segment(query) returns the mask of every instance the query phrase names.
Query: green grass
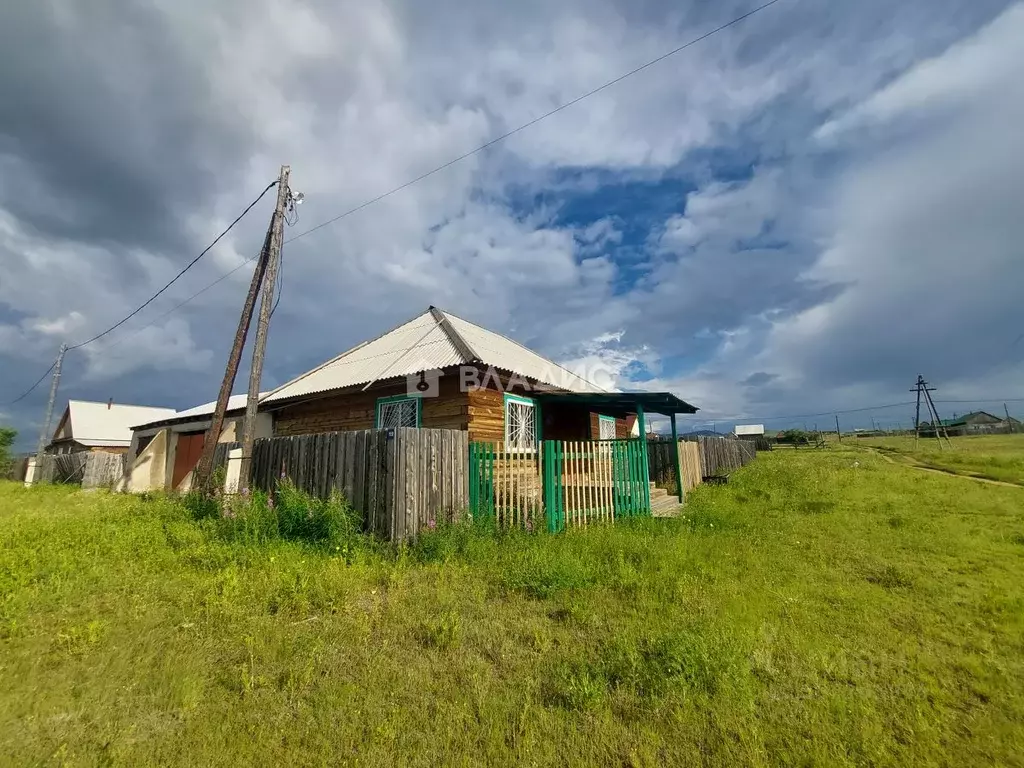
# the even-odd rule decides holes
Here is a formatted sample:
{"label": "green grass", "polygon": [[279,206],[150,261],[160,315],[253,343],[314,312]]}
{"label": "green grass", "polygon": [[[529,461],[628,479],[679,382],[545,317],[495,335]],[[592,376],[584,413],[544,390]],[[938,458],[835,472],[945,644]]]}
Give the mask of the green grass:
{"label": "green grass", "polygon": [[852,444],[876,447],[924,466],[962,474],[1024,485],[1024,434],[969,436],[951,438],[951,445],[943,441],[941,448],[935,438],[921,438],[916,445],[913,437],[896,437],[856,439]]}
{"label": "green grass", "polygon": [[1024,765],[1024,490],[980,484],[886,463],[880,456],[846,448],[765,453],[725,484],[691,493],[684,517],[557,534],[491,534],[480,526],[439,531],[401,551],[349,537],[345,554],[329,535],[313,542],[247,537],[171,502],[0,483],[0,764],[55,765],[240,764],[485,765]]}

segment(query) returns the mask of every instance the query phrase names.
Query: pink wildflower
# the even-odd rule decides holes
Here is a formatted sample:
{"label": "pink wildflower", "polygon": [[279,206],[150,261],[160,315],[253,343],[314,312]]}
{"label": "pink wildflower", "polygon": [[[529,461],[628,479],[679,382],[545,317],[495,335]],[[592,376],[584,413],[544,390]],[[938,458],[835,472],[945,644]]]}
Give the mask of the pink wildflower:
{"label": "pink wildflower", "polygon": [[436,528],[436,520],[432,518],[428,520],[427,525],[428,529],[433,530]]}

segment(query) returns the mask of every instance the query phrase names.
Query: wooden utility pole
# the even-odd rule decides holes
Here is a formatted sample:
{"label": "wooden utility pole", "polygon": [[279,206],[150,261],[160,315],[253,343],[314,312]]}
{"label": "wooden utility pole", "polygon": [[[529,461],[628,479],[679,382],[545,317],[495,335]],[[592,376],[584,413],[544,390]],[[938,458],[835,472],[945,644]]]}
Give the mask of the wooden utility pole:
{"label": "wooden utility pole", "polygon": [[214,455],[223,427],[224,417],[251,321],[258,293],[266,271],[274,220],[272,218],[249,288],[242,310],[232,347],[227,363],[211,424],[205,436],[202,453],[195,471],[193,487],[204,492],[208,491]]}
{"label": "wooden utility pole", "polygon": [[256,428],[256,421],[263,366],[280,260],[281,249],[283,244],[284,214],[290,200],[289,179],[291,167],[282,165],[279,177],[277,202],[271,225],[268,260],[254,345],[243,430],[240,482],[243,489],[249,485],[251,460]]}
{"label": "wooden utility pole", "polygon": [[39,479],[42,469],[42,461],[49,431],[60,378],[63,360],[68,348],[65,342],[60,347],[54,367],[50,391],[44,419],[41,428],[37,446],[35,478]]}
{"label": "wooden utility pole", "polygon": [[1007,426],[1009,433],[1014,433],[1013,423],[1010,416],[1006,403],[1004,403],[1004,412],[1006,416]]}
{"label": "wooden utility pole", "polygon": [[920,416],[921,394],[921,386],[924,378],[919,374],[917,383],[914,389],[910,390],[917,393],[916,401],[915,420],[915,450],[918,443],[920,431]]}
{"label": "wooden utility pole", "polygon": [[839,415],[835,414],[836,429],[837,433],[838,442],[842,443],[841,442],[842,438],[841,433],[838,416]]}
{"label": "wooden utility pole", "polygon": [[[950,446],[951,442],[944,424],[942,424],[930,393],[937,390],[929,386],[920,374],[914,388],[909,391],[917,392],[917,406],[915,418],[915,447],[916,447],[920,431],[920,408],[922,394],[925,399],[925,404],[932,422],[932,428],[941,448],[942,444],[941,440],[943,436]],[[940,429],[942,434],[940,437]]]}

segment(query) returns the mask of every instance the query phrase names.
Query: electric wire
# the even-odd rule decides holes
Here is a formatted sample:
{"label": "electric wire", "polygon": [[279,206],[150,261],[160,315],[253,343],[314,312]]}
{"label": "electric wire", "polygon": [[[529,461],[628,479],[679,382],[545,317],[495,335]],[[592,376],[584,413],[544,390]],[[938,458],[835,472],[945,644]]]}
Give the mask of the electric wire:
{"label": "electric wire", "polygon": [[776,4],[779,0],[770,0],[761,5],[704,34],[657,57],[591,90],[586,92],[511,130],[394,188],[341,213],[294,236],[285,242],[292,242],[364,209],[431,176],[479,153],[568,108],[619,83],[628,78],[657,64],[666,59]]}

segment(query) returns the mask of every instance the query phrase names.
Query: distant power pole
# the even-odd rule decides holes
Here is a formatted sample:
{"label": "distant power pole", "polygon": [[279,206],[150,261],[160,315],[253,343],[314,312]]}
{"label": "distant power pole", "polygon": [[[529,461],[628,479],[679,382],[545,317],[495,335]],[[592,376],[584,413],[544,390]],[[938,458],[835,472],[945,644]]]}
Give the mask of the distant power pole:
{"label": "distant power pole", "polygon": [[[941,440],[944,436],[947,443],[952,445],[944,424],[942,424],[930,393],[937,390],[929,386],[920,374],[914,387],[910,391],[917,393],[917,404],[915,418],[915,447],[919,438],[920,430],[920,409],[922,394],[931,420],[935,436],[939,443],[940,449],[942,444]],[[943,434],[940,438],[940,429]]]}
{"label": "distant power pole", "polygon": [[1004,403],[1004,412],[1006,416],[1007,423],[1007,427],[1010,434],[1014,433],[1013,423],[1010,416],[1006,403]]}
{"label": "distant power pole", "polygon": [[277,202],[271,225],[268,260],[255,338],[243,430],[240,481],[243,488],[248,487],[253,446],[255,438],[257,410],[267,341],[282,247],[285,211],[290,201],[289,179],[291,167],[282,165],[279,177]]}
{"label": "distant power pole", "polygon": [[267,267],[273,230],[279,212],[275,209],[243,306],[235,336],[226,366],[224,375],[210,426],[204,438],[203,450],[195,472],[193,486],[205,493],[209,490],[209,484],[215,450],[222,430],[226,410],[247,336],[259,290],[263,282]]}
{"label": "distant power pole", "polygon": [[36,456],[36,479],[40,476],[43,454],[46,445],[60,378],[63,360],[68,348],[66,342],[60,346],[54,368],[49,396],[44,418],[39,437]]}
{"label": "distant power pole", "polygon": [[835,414],[835,418],[837,435],[838,441],[841,442],[842,438],[841,433],[838,416],[839,415]]}

